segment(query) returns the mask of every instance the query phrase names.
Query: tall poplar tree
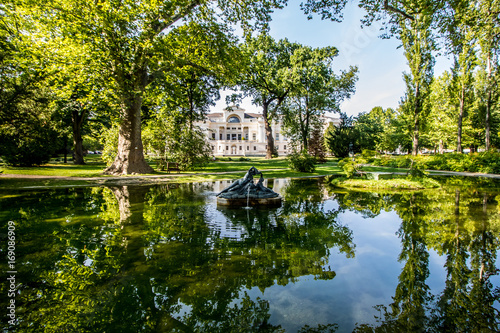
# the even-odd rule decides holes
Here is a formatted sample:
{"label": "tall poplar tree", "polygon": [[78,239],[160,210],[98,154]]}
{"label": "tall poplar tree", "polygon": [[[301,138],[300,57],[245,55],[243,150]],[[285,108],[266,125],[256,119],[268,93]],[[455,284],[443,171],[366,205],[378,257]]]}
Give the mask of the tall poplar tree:
{"label": "tall poplar tree", "polygon": [[476,64],[476,55],[475,48],[477,37],[477,33],[474,27],[477,15],[475,4],[468,1],[460,0],[451,0],[443,8],[443,14],[439,16],[442,22],[441,30],[444,35],[448,53],[452,55],[454,60],[454,65],[452,70],[454,93],[458,111],[457,124],[457,152],[463,152],[462,141],[463,121],[468,109],[472,105],[470,96],[473,89],[473,75]]}
{"label": "tall poplar tree", "polygon": [[498,102],[500,95],[498,92],[499,74],[500,38],[500,19],[499,15],[500,9],[500,2],[489,0],[477,0],[477,4],[476,9],[480,12],[477,17],[478,31],[480,36],[479,41],[481,52],[481,65],[486,72],[486,82],[484,91],[485,99],[485,142],[486,150],[491,149],[491,117],[494,108],[498,106]]}

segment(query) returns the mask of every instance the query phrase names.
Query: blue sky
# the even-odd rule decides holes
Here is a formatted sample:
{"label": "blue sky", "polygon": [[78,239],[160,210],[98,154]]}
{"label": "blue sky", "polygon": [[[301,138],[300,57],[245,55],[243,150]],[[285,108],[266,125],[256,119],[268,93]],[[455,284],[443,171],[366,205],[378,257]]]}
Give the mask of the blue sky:
{"label": "blue sky", "polygon": [[[349,2],[344,12],[344,19],[342,23],[321,20],[320,16],[316,16],[311,20],[307,20],[307,16],[301,11],[298,3],[290,1],[289,5],[283,9],[275,11],[270,27],[270,34],[276,39],[287,38],[291,41],[315,47],[334,46],[339,49],[339,54],[334,63],[334,68],[337,72],[342,69],[348,69],[350,65],[358,66],[358,80],[356,84],[356,92],[352,97],[341,104],[341,110],[349,115],[356,115],[360,112],[369,111],[376,106],[396,108],[405,90],[402,74],[409,69],[402,48],[398,49],[399,41],[395,38],[387,40],[378,37],[379,33],[377,23],[370,27],[361,28],[360,19],[365,13],[353,2]],[[439,76],[442,72],[450,67],[451,62],[445,58],[438,58],[435,67],[435,77]],[[251,104],[251,99],[245,99],[241,105],[249,112],[260,112],[260,108]],[[216,112],[225,107],[225,94],[223,93],[220,100],[211,111]]]}

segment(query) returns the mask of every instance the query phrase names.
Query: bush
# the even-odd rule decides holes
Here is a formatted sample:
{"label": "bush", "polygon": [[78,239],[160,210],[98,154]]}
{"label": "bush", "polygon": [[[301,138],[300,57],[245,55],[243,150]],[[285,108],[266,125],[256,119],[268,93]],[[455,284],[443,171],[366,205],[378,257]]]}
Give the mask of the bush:
{"label": "bush", "polygon": [[305,150],[300,153],[298,152],[294,152],[288,155],[287,159],[289,167],[293,170],[301,172],[311,173],[315,171],[315,167],[316,159],[308,154]]}
{"label": "bush", "polygon": [[7,131],[0,133],[0,140],[1,144],[0,153],[2,160],[8,165],[28,167],[41,165],[47,163],[55,150],[52,143],[56,141],[56,133],[50,129],[47,129],[40,124],[22,124],[21,129],[17,128],[13,128]]}
{"label": "bush", "polygon": [[344,173],[348,179],[354,177],[358,171],[361,171],[363,163],[364,164],[368,162],[362,157],[358,157],[355,159],[349,158],[345,158],[340,161],[339,161],[338,165],[343,168]]}
{"label": "bush", "polygon": [[363,158],[367,160],[368,163],[370,163],[374,161],[377,154],[377,152],[373,150],[365,149],[363,149],[361,154]]}

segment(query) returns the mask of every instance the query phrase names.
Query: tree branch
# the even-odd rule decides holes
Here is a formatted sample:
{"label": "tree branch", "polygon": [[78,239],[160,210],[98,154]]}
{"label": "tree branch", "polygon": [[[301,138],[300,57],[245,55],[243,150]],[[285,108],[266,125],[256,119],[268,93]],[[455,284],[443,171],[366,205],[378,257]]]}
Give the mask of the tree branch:
{"label": "tree branch", "polygon": [[395,13],[401,15],[405,18],[413,21],[414,19],[414,17],[403,11],[397,8],[390,5],[389,6],[388,0],[384,0],[384,9],[387,11]]}

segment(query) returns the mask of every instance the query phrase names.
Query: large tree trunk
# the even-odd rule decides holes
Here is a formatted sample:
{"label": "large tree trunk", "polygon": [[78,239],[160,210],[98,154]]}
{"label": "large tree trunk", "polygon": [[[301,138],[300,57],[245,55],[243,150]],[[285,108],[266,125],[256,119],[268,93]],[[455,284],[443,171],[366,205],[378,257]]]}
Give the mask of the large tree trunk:
{"label": "large tree trunk", "polygon": [[118,152],[113,164],[106,169],[104,173],[116,175],[153,173],[154,169],[146,163],[143,152],[143,147],[141,135],[141,115],[142,95],[141,91],[136,93],[131,93],[132,96],[127,96],[126,100],[122,103],[122,117],[119,131],[118,148]]}
{"label": "large tree trunk", "polygon": [[462,133],[464,109],[465,97],[465,88],[463,85],[460,93],[459,110],[458,122],[457,135],[457,150],[458,154],[463,152],[462,143]]}
{"label": "large tree trunk", "polygon": [[82,125],[86,112],[84,109],[80,114],[77,110],[73,110],[72,113],[73,140],[74,149],[73,162],[74,164],[81,165],[85,164],[83,156],[83,140],[81,135]]}
{"label": "large tree trunk", "polygon": [[267,142],[266,159],[272,159],[272,157],[274,149],[274,140],[271,126],[268,119],[268,109],[270,102],[263,102],[263,116],[265,127],[265,131]]}

